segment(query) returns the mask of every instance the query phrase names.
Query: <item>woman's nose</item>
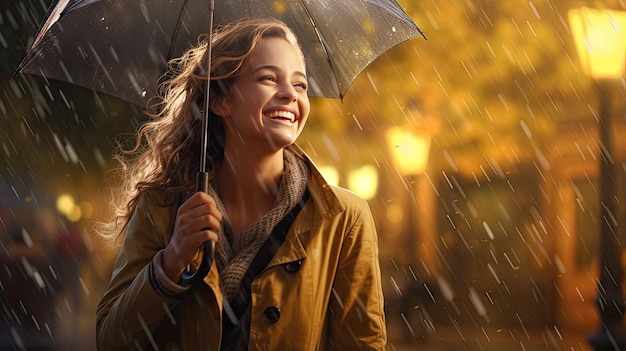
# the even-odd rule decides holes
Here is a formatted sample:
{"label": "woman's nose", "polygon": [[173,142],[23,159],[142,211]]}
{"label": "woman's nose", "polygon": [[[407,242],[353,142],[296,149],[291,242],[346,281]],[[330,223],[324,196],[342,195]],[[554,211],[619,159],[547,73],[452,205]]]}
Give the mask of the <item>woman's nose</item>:
{"label": "woman's nose", "polygon": [[289,101],[293,101],[297,100],[297,93],[294,87],[289,83],[285,82],[285,83],[280,84],[279,90],[277,94],[279,98],[284,99]]}

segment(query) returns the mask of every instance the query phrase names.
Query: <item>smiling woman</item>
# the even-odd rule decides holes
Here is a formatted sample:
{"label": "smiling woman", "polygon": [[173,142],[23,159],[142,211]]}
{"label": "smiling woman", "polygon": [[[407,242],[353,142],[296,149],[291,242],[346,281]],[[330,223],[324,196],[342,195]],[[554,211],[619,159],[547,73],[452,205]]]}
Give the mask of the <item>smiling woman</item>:
{"label": "smiling woman", "polygon": [[[120,194],[118,215],[108,235],[123,240],[109,285],[97,311],[97,340],[99,349],[172,348],[191,350],[244,350],[249,348],[306,350],[345,349],[385,349],[386,334],[376,232],[368,204],[352,193],[328,184],[305,153],[294,144],[306,124],[310,108],[307,92],[308,85],[303,55],[292,31],[281,22],[270,19],[249,19],[223,25],[213,33],[211,60],[207,60],[207,43],[192,48],[172,63],[171,80],[165,83],[158,114],[138,129],[138,146],[144,137],[146,146],[120,154],[123,188],[113,193]],[[207,192],[195,192],[193,179],[198,167],[202,123],[196,117],[205,106],[206,62],[210,62],[210,135],[207,161],[210,178]],[[205,279],[191,286],[180,278],[187,266],[197,267],[198,248],[209,239],[216,242],[215,261]]]}
{"label": "smiling woman", "polygon": [[[307,94],[307,83],[303,57],[298,47],[280,38],[266,38],[260,44],[254,60],[243,70],[226,95],[213,100],[212,111],[224,118],[225,132],[225,157],[228,163],[243,161],[230,169],[240,171],[251,165],[251,160],[262,158],[264,154],[273,155],[276,175],[280,176],[282,169],[282,155],[277,151],[295,142],[304,127],[309,114],[310,106]],[[266,212],[274,204],[271,197],[264,202],[256,203],[261,207],[252,211],[241,209],[240,213],[255,217]],[[235,174],[224,174],[224,180],[231,179]],[[255,218],[244,219],[242,227]],[[278,176],[273,182],[279,182]],[[252,185],[253,189],[257,187],[256,183]]]}

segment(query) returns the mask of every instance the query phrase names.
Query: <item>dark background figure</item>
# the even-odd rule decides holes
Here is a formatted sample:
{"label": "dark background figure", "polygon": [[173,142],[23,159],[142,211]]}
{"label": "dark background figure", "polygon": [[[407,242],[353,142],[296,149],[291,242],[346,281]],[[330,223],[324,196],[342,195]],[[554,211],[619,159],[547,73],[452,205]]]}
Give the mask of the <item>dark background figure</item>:
{"label": "dark background figure", "polygon": [[55,249],[53,240],[55,224],[54,212],[36,207],[32,204],[13,204],[0,209],[0,278],[0,329],[0,349],[45,349],[52,348],[55,342],[55,300],[60,284],[55,267]]}

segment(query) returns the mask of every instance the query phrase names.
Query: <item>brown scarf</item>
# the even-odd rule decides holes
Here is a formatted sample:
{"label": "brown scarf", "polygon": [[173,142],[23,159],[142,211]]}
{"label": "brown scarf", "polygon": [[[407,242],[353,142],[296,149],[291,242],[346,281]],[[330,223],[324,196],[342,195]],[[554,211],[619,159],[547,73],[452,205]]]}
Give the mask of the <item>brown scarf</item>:
{"label": "brown scarf", "polygon": [[[218,235],[219,239],[216,245],[216,261],[219,272],[224,298],[231,301],[238,291],[243,277],[260,248],[269,236],[275,226],[297,203],[302,197],[306,189],[309,172],[307,163],[285,148],[284,153],[284,171],[279,185],[277,197],[272,209],[255,222],[234,235],[232,247],[224,232],[223,225]],[[215,198],[219,210],[225,215],[224,206],[214,190],[209,188],[209,193]],[[226,216],[223,221],[227,221]]]}

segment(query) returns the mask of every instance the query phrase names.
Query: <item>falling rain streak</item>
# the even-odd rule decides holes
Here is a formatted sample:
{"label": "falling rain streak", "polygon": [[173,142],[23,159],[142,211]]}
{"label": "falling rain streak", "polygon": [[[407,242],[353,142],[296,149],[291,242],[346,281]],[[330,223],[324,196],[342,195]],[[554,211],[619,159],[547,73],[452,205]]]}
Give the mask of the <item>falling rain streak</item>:
{"label": "falling rain streak", "polygon": [[[428,35],[428,40],[414,40],[398,46],[375,61],[357,78],[341,100],[311,98],[312,114],[298,143],[313,157],[328,179],[368,199],[378,230],[389,345],[394,350],[430,349],[435,350],[588,350],[587,336],[597,330],[599,317],[596,309],[601,223],[623,231],[626,173],[626,93],[623,74],[603,96],[580,65],[568,18],[569,9],[596,5],[595,1],[499,0],[438,1],[401,1],[401,5]],[[116,163],[112,155],[118,144],[129,150],[136,145],[128,136],[148,116],[139,108],[118,99],[47,78],[14,73],[33,40],[50,0],[15,0],[0,4],[0,79],[0,349],[19,350],[48,347],[61,350],[94,348],[95,308],[109,278],[115,247],[100,240],[92,226],[94,219],[109,212],[105,176]],[[108,60],[121,61],[125,56],[113,45],[105,52],[96,52],[96,43],[89,42],[79,46],[105,77],[102,83],[116,85],[116,74]],[[616,209],[602,216],[600,162],[604,159],[617,167],[613,179],[618,188],[608,199]],[[402,142],[386,140],[386,131],[395,126],[414,133],[415,142],[404,159],[391,156]],[[603,121],[601,102],[609,100],[613,120],[614,148],[610,150],[600,137],[598,125]],[[141,101],[152,93],[133,72],[122,71],[131,92]],[[51,58],[68,81],[76,81],[71,61]],[[113,33],[115,16],[104,15],[98,25]],[[625,11],[623,1],[607,0],[604,6]],[[405,168],[418,159],[427,161],[423,169]],[[150,11],[141,9],[140,20],[151,24]],[[146,62],[161,61],[160,53],[150,52]],[[97,1],[75,1],[76,6],[96,6]],[[310,85],[318,89],[323,83],[310,79]],[[612,283],[602,283],[605,290],[615,289]],[[622,232],[614,232],[616,238],[624,241]],[[165,317],[176,323],[171,312]]]}

